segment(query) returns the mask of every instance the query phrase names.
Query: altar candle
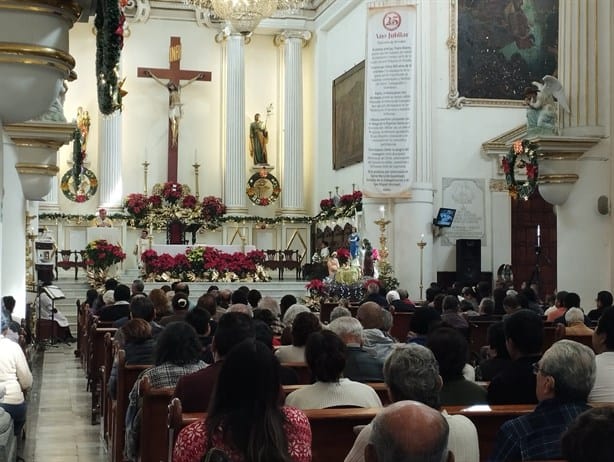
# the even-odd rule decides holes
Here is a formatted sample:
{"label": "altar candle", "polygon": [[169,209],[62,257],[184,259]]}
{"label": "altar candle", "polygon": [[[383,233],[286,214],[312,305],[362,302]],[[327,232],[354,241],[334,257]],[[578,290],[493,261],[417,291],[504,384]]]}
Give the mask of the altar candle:
{"label": "altar candle", "polygon": [[537,246],[539,247],[541,243],[541,231],[539,223],[537,226]]}
{"label": "altar candle", "polygon": [[421,234],[421,242],[425,241],[424,240],[424,234]]}
{"label": "altar candle", "polygon": [[381,205],[379,209],[380,211],[381,217],[382,219],[385,218],[385,206],[383,205]]}
{"label": "altar candle", "polygon": [[151,223],[150,222],[149,229],[149,235],[152,236],[153,236],[153,227]]}

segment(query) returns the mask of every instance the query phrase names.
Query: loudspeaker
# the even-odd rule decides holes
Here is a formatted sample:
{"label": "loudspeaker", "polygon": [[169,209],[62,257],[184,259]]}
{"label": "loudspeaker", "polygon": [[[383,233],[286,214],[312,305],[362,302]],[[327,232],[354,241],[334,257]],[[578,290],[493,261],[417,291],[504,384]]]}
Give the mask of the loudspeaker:
{"label": "loudspeaker", "polygon": [[597,205],[598,211],[600,214],[605,215],[609,214],[610,210],[609,201],[607,196],[603,195],[598,198]]}
{"label": "loudspeaker", "polygon": [[477,239],[458,239],[456,242],[456,277],[457,281],[466,284],[475,284],[480,281],[481,267],[481,240]]}

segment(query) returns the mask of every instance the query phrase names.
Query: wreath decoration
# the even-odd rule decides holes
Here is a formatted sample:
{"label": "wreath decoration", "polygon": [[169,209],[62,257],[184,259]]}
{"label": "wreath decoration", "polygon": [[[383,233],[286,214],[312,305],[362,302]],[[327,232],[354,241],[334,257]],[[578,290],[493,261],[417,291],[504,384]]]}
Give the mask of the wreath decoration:
{"label": "wreath decoration", "polygon": [[98,98],[99,109],[101,113],[108,115],[122,108],[122,97],[124,93],[121,88],[123,81],[118,83],[119,69],[119,62],[123,45],[123,40],[125,17],[122,9],[127,0],[99,0],[97,4],[96,15],[94,23],[96,31],[96,67]]}
{"label": "wreath decoration", "polygon": [[248,185],[246,192],[252,203],[259,206],[267,206],[273,203],[278,199],[281,192],[281,188],[277,178],[263,169],[261,172],[253,174],[248,181]]}
{"label": "wreath decoration", "polygon": [[72,167],[63,176],[60,184],[60,188],[65,197],[71,201],[79,203],[87,202],[96,192],[98,187],[98,181],[94,172],[86,168],[82,168],[77,184],[74,180],[74,175]]}
{"label": "wreath decoration", "polygon": [[[528,140],[525,139],[514,142],[507,155],[502,158],[502,167],[504,172],[509,194],[513,199],[521,198],[527,200],[532,196],[537,188],[537,182],[539,170],[538,165],[538,145]],[[520,181],[515,178],[515,167],[524,168],[528,179]]]}

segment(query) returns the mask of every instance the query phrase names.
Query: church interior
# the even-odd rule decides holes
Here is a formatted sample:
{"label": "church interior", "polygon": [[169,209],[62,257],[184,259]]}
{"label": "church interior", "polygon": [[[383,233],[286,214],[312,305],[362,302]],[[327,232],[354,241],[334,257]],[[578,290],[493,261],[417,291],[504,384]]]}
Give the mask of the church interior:
{"label": "church interior", "polygon": [[[399,284],[413,301],[423,301],[432,282],[447,287],[457,281],[471,285],[513,276],[513,285],[534,284],[541,300],[561,290],[578,293],[585,314],[594,308],[596,293],[614,288],[613,167],[610,154],[614,112],[609,96],[614,92],[614,4],[607,0],[489,0],[481,2],[462,0],[248,0],[243,5],[273,4],[259,22],[246,25],[215,10],[213,4],[238,4],[229,0],[12,0],[0,2],[0,70],[3,99],[0,103],[0,188],[0,294],[15,297],[15,316],[26,317],[26,304],[36,298],[40,264],[52,264],[60,288],[86,279],[84,250],[94,238],[117,243],[126,255],[113,274],[126,284],[141,276],[143,251],[184,252],[192,246],[212,246],[226,252],[274,251],[299,263],[285,272],[286,287],[277,266],[271,266],[272,280],[248,284],[264,293],[305,295],[309,265],[316,262],[324,242],[332,251],[348,247],[353,231],[376,247]],[[152,206],[141,216],[127,202],[154,195],[168,201],[174,213]],[[177,213],[171,183],[196,200],[198,207]],[[73,359],[65,346],[44,356],[51,367]],[[74,455],[74,460],[109,460],[98,448]],[[224,208],[225,214],[204,219],[204,199]],[[236,288],[241,282],[205,280],[197,285],[202,292],[211,284]],[[43,261],[45,249],[56,253],[55,262]],[[50,381],[54,387],[61,373],[53,368]],[[149,280],[150,290],[168,281]],[[38,420],[43,424],[50,418],[43,412]],[[550,102],[538,102],[551,91]]]}

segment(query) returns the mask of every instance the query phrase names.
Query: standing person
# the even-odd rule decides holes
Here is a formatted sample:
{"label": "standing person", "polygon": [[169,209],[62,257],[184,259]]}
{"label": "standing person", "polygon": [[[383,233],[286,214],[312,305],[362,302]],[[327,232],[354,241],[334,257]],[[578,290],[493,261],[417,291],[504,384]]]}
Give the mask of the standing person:
{"label": "standing person", "polygon": [[253,159],[255,165],[264,164],[268,164],[268,156],[266,143],[268,143],[268,132],[266,128],[266,124],[260,120],[260,113],[255,113],[254,120],[250,125],[250,155]]}
{"label": "standing person", "polygon": [[24,354],[20,346],[6,337],[8,328],[8,324],[4,318],[0,321],[0,388],[4,388],[4,395],[0,400],[0,405],[5,411],[11,415],[14,423],[14,433],[17,437],[20,435],[26,420],[26,411],[27,407],[24,396],[23,391],[32,386],[33,378]]}
{"label": "standing person", "polygon": [[100,208],[97,217],[95,217],[92,223],[92,226],[97,227],[113,227],[113,223],[111,219],[107,217],[107,210],[104,208]]}
{"label": "standing person", "polygon": [[148,235],[148,231],[146,229],[142,229],[139,237],[137,240],[135,247],[134,252],[133,252],[137,259],[137,265],[141,273],[145,272],[144,264],[141,258],[142,254],[147,250],[150,249],[150,240]]}
{"label": "standing person", "polygon": [[206,419],[194,423],[181,430],[173,451],[173,462],[200,462],[212,448],[216,448],[234,462],[311,462],[311,429],[306,416],[301,410],[279,405],[280,379],[280,365],[270,349],[262,343],[253,339],[247,339],[232,349],[222,365]]}

